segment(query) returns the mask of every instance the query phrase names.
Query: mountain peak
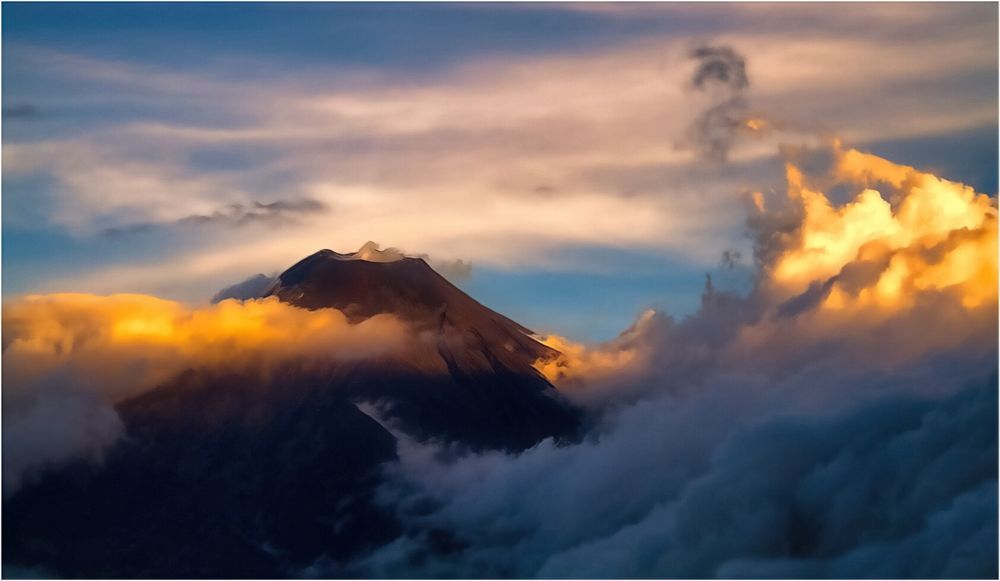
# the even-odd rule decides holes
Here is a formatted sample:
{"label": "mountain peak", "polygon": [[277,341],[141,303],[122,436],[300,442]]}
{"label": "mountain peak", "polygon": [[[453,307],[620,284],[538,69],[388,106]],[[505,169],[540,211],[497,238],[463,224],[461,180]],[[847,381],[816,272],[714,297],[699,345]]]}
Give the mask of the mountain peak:
{"label": "mountain peak", "polygon": [[[368,398],[411,402],[415,398],[448,396],[447,403],[437,400],[430,406],[437,410],[450,409],[438,426],[430,429],[428,406],[395,406],[393,415],[418,432],[458,437],[472,444],[504,448],[522,448],[533,444],[543,437],[571,432],[576,422],[574,415],[534,366],[536,361],[554,358],[558,352],[536,340],[531,330],[484,306],[445,279],[421,259],[404,257],[393,261],[372,261],[326,250],[307,257],[281,274],[270,294],[287,303],[306,309],[337,308],[355,323],[380,314],[390,314],[408,323],[422,338],[422,349],[395,355],[393,361],[381,361],[382,372],[392,369],[435,374],[432,387],[418,388],[412,377],[406,380],[393,379],[385,389],[368,386],[364,391]],[[508,410],[499,421],[492,405],[482,408],[482,403],[496,398],[495,404]],[[365,254],[365,246],[354,256]]]}
{"label": "mountain peak", "polygon": [[475,302],[434,271],[423,259],[407,257],[395,249],[378,250],[374,243],[368,243],[356,252],[345,254],[325,249],[308,256],[281,273],[267,293],[296,306],[309,309],[334,308],[344,311],[352,320],[361,320],[382,313],[390,313],[415,322],[437,315],[443,308],[460,303]]}

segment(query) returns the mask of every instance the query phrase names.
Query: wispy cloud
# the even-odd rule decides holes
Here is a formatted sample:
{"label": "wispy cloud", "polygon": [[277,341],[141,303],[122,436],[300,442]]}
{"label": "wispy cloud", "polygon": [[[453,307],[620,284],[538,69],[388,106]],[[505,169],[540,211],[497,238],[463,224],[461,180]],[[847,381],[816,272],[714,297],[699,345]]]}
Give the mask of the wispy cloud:
{"label": "wispy cloud", "polygon": [[320,214],[329,210],[328,206],[316,200],[308,199],[299,200],[281,200],[270,202],[254,202],[250,204],[233,203],[209,214],[196,214],[177,219],[168,223],[146,222],[105,229],[102,234],[109,236],[121,236],[146,232],[160,227],[175,226],[205,227],[218,226],[234,228],[255,224],[274,226],[298,224],[300,216]]}
{"label": "wispy cloud", "polygon": [[[545,265],[548,248],[598,246],[663,251],[697,264],[714,265],[720,253],[739,243],[732,234],[740,221],[740,194],[749,187],[770,188],[761,169],[774,161],[774,138],[762,134],[729,149],[730,168],[708,173],[693,153],[676,147],[705,106],[705,96],[689,86],[697,65],[688,59],[692,43],[704,38],[675,34],[667,39],[644,37],[634,43],[553,56],[481,57],[433,75],[400,77],[371,71],[289,70],[264,83],[253,74],[217,76],[24,46],[20,53],[44,74],[92,86],[128,89],[117,98],[143,106],[144,115],[106,118],[90,131],[4,143],[4,177],[41,176],[53,186],[34,191],[9,190],[8,196],[31,196],[47,207],[50,223],[31,226],[64,228],[83,236],[155,223],[235,223],[255,214],[254,201],[304,198],[337,210],[274,233],[251,249],[225,250],[235,239],[223,229],[205,237],[203,257],[180,253],[156,266],[113,264],[92,276],[105,281],[126,270],[161,269],[163,276],[139,277],[143,282],[189,276],[201,258],[229,253],[232,265],[257,256],[259,264],[234,266],[229,279],[260,270],[276,270],[317,247],[353,248],[372,238],[448,260],[460,258],[494,266]],[[753,110],[778,112],[787,126],[805,128],[795,139],[809,142],[817,132],[834,129],[850,142],[919,136],[996,124],[993,93],[966,90],[968,84],[995,77],[996,58],[981,35],[951,35],[947,51],[915,34],[883,40],[832,25],[819,34],[814,23],[808,35],[791,28],[747,33],[722,24],[712,46],[730,46],[745,57],[744,70],[754,83],[740,93]],[[931,26],[938,12],[922,10],[899,25],[908,30]],[[31,221],[12,207],[6,222]]]}

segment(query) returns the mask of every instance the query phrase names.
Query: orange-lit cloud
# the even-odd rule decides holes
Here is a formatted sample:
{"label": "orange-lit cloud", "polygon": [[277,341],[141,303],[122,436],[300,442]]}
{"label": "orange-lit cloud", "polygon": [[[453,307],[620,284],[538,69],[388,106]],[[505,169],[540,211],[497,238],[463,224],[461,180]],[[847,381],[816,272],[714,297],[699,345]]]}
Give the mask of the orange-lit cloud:
{"label": "orange-lit cloud", "polygon": [[[830,309],[877,307],[884,310],[907,308],[924,292],[948,292],[969,308],[997,300],[997,212],[995,200],[969,187],[859,151],[835,146],[836,162],[833,174],[837,182],[860,189],[851,201],[838,207],[822,192],[809,188],[801,170],[790,162],[787,167],[789,198],[801,211],[801,224],[769,272],[773,285],[789,294],[804,292],[811,284],[824,282],[844,272],[849,265],[880,264],[881,274],[859,287],[835,280],[823,305]],[[888,190],[888,196],[873,188],[881,186]]]}
{"label": "orange-lit cloud", "polygon": [[274,298],[246,301],[227,300],[209,307],[195,309],[147,295],[117,295],[57,294],[29,296],[3,307],[4,346],[3,355],[5,392],[22,389],[58,369],[69,369],[75,377],[86,378],[112,401],[138,393],[189,367],[209,366],[213,367],[232,366],[257,368],[289,361],[318,362],[358,358],[386,352],[402,345],[408,335],[404,324],[390,315],[379,315],[352,326],[342,312],[334,309],[307,310],[293,307]]}
{"label": "orange-lit cloud", "polygon": [[[564,353],[557,359],[537,362],[537,367],[558,386],[569,391],[593,391],[611,378],[621,385],[623,377],[645,374],[656,382],[697,380],[711,369],[733,369],[745,374],[783,375],[824,360],[841,357],[858,367],[891,368],[914,362],[929,353],[957,349],[989,349],[995,342],[998,302],[997,201],[962,184],[833,143],[830,171],[809,173],[793,161],[787,164],[788,195],[767,198],[760,192],[752,194],[750,223],[759,252],[755,286],[747,296],[724,295],[707,288],[701,311],[676,325],[644,315],[636,326],[611,343],[594,346],[575,344],[555,336],[546,341]],[[848,193],[845,203],[825,194],[820,186]]]}
{"label": "orange-lit cloud", "polygon": [[554,357],[539,359],[533,364],[550,382],[580,400],[599,400],[606,389],[618,389],[635,373],[641,373],[648,367],[655,352],[655,346],[651,338],[662,323],[662,315],[653,310],[647,310],[641,314],[635,323],[613,340],[599,345],[586,345],[558,335],[549,335],[538,338],[541,342],[559,352]]}
{"label": "orange-lit cloud", "polygon": [[3,492],[7,495],[46,466],[77,458],[98,459],[125,431],[114,404],[151,389],[191,367],[263,375],[287,364],[306,370],[322,370],[324,365],[350,359],[386,355],[404,345],[418,344],[403,323],[389,315],[379,315],[351,325],[342,312],[332,309],[304,310],[271,298],[241,302],[229,299],[209,307],[195,309],[147,295],[121,294],[117,295],[59,294],[30,296],[3,306]]}
{"label": "orange-lit cloud", "polygon": [[558,335],[550,335],[542,338],[542,343],[558,351],[559,355],[550,359],[539,359],[534,366],[551,382],[564,385],[580,379],[585,379],[589,381],[613,376],[637,360],[637,353],[634,349],[606,350],[588,348],[585,344],[579,343]]}

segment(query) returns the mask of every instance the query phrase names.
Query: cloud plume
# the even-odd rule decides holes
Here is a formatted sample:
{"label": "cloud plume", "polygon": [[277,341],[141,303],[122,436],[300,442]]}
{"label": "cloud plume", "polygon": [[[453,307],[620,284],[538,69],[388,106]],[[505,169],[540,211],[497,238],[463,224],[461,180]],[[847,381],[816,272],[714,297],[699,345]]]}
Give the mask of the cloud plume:
{"label": "cloud plume", "polygon": [[691,87],[707,96],[712,102],[696,119],[688,129],[687,134],[690,146],[707,160],[721,162],[726,161],[739,131],[748,128],[748,106],[744,95],[750,85],[745,58],[731,47],[725,46],[702,45],[691,50],[689,57],[698,63],[691,79]]}

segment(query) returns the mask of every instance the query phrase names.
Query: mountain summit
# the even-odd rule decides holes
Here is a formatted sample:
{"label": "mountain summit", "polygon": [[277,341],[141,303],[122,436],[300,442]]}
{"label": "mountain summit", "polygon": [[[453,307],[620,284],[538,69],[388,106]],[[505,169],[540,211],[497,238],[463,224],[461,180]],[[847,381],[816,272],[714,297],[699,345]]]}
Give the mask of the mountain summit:
{"label": "mountain summit", "polygon": [[354,323],[379,314],[392,314],[413,329],[413,348],[363,359],[337,362],[317,373],[290,366],[266,374],[193,368],[155,388],[116,406],[127,432],[99,465],[85,462],[54,468],[4,501],[4,564],[55,567],[50,576],[83,577],[277,577],[293,575],[321,559],[330,563],[345,562],[358,552],[390,541],[401,532],[393,516],[373,502],[385,465],[396,461],[396,437],[447,442],[459,448],[521,451],[545,438],[573,437],[579,415],[531,364],[558,353],[534,340],[529,330],[480,304],[435,272],[424,260],[366,246],[354,254],[319,251],[283,272],[264,294],[304,309],[338,308]]}

